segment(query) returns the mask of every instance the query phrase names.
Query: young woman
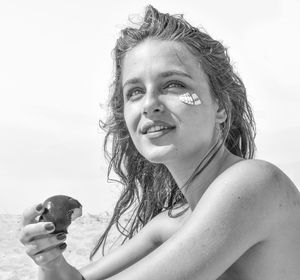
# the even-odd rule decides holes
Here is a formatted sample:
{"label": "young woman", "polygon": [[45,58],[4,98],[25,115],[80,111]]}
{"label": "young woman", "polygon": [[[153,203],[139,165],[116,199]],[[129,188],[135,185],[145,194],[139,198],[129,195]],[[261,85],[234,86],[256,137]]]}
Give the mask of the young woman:
{"label": "young woman", "polygon": [[[124,190],[118,202],[110,225],[99,241],[92,255],[103,245],[110,228],[131,205],[137,205],[128,230],[128,241],[107,255],[79,270],[68,264],[62,255],[65,236],[50,235],[54,228],[48,223],[33,221],[42,211],[41,204],[24,212],[21,241],[27,248],[27,253],[39,266],[39,279],[83,279],[90,280],[103,279],[124,280],[181,279],[297,280],[300,274],[300,200],[298,190],[287,176],[275,166],[267,162],[252,159],[254,154],[254,122],[243,83],[234,72],[225,48],[206,34],[188,24],[182,17],[160,13],[150,5],[146,10],[144,20],[138,28],[125,28],[117,42],[115,49],[115,77],[110,105],[112,113],[103,127],[107,129],[105,147],[111,146],[109,169],[113,168],[124,186]],[[112,144],[107,142],[112,136]]]}

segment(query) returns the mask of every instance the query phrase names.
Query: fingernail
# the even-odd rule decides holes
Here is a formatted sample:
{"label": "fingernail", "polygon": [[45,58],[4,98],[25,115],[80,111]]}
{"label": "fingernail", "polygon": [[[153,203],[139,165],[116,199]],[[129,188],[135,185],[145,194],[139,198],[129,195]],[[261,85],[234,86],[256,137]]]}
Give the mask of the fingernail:
{"label": "fingernail", "polygon": [[56,238],[58,240],[64,240],[66,237],[67,236],[63,233],[61,233],[57,235]]}
{"label": "fingernail", "polygon": [[43,208],[43,205],[41,203],[36,206],[36,211],[40,212]]}
{"label": "fingernail", "polygon": [[67,246],[67,244],[65,243],[60,244],[58,247],[60,248],[58,249],[64,250]]}
{"label": "fingernail", "polygon": [[54,230],[55,227],[54,226],[52,223],[47,224],[45,225],[45,229],[48,231],[50,231]]}

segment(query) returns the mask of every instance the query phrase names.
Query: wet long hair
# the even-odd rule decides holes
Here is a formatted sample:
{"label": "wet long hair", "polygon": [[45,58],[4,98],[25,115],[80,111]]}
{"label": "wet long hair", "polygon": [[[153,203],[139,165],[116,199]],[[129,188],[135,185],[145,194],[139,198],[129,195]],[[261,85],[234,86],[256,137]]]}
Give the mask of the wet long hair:
{"label": "wet long hair", "polygon": [[[254,139],[255,135],[255,124],[250,106],[247,100],[245,86],[231,65],[227,50],[220,42],[213,39],[204,31],[192,26],[180,15],[172,15],[161,13],[151,6],[147,6],[142,21],[134,27],[127,27],[122,30],[113,50],[114,66],[114,78],[111,88],[111,95],[108,106],[110,113],[106,121],[100,121],[100,127],[106,131],[104,143],[104,149],[105,155],[109,162],[108,173],[109,181],[112,169],[119,178],[117,182],[121,184],[123,189],[114,209],[111,219],[106,229],[99,239],[90,255],[91,260],[102,244],[102,252],[104,256],[104,249],[108,234],[114,224],[124,237],[123,242],[131,238],[154,217],[163,211],[168,210],[169,216],[176,217],[171,213],[174,208],[185,206],[187,202],[169,171],[163,164],[153,163],[144,158],[137,150],[129,134],[124,117],[124,105],[121,84],[122,64],[125,54],[139,44],[147,39],[174,41],[184,44],[188,49],[199,61],[208,78],[211,93],[218,101],[220,106],[225,109],[227,116],[226,120],[221,125],[222,141],[217,143],[212,147],[201,161],[188,181],[187,185],[205,168],[214,157],[223,144],[234,155],[247,159],[253,158],[255,149]],[[130,210],[131,217],[126,225],[122,225],[121,217]]]}

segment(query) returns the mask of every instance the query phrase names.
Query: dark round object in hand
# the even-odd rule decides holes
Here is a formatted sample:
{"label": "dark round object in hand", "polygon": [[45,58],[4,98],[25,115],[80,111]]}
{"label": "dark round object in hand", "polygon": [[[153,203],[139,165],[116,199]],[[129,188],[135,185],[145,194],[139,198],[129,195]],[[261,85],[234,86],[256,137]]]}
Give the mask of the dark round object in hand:
{"label": "dark round object in hand", "polygon": [[61,232],[68,233],[67,229],[73,220],[82,215],[82,205],[75,199],[71,197],[63,195],[57,195],[47,198],[43,204],[44,210],[40,217],[39,221],[46,222],[52,222],[55,226],[55,231],[52,233],[57,233]]}

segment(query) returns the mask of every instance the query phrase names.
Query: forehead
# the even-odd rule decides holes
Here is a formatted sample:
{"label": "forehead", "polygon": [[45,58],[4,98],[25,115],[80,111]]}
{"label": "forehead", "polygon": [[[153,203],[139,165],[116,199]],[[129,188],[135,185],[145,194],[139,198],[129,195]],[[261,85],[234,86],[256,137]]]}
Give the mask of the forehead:
{"label": "forehead", "polygon": [[202,72],[199,62],[193,54],[187,49],[183,43],[171,41],[162,41],[151,39],[149,39],[141,43],[125,54],[122,65],[122,78],[123,84],[127,79],[136,78],[142,75],[142,76],[153,75],[172,70],[180,70],[192,75],[200,74],[197,72]]}

